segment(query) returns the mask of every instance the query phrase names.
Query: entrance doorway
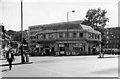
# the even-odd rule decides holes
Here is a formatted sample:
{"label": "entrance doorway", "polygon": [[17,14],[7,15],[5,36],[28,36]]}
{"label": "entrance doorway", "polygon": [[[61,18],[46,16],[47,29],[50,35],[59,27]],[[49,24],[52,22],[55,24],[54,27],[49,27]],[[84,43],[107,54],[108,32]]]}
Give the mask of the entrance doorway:
{"label": "entrance doorway", "polygon": [[73,51],[75,52],[75,55],[82,55],[82,47],[73,47]]}
{"label": "entrance doorway", "polygon": [[50,50],[49,46],[43,46],[42,49],[43,55],[48,56],[50,56]]}

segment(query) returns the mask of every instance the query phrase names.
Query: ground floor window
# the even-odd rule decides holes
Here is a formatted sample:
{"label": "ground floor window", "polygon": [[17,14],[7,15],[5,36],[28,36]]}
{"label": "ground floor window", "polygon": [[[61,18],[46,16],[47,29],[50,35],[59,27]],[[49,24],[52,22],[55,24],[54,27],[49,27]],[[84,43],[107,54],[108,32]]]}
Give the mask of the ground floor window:
{"label": "ground floor window", "polygon": [[90,42],[80,41],[76,41],[78,42],[73,41],[73,44],[71,41],[70,43],[66,42],[62,41],[64,42],[56,43],[43,44],[39,44],[40,47],[36,50],[39,50],[40,55],[49,55],[47,56],[56,55],[66,55],[64,56],[69,55],[81,55],[92,54],[96,54],[96,48],[95,50],[96,46],[99,46],[99,44],[95,43],[90,43],[92,42],[88,43]]}

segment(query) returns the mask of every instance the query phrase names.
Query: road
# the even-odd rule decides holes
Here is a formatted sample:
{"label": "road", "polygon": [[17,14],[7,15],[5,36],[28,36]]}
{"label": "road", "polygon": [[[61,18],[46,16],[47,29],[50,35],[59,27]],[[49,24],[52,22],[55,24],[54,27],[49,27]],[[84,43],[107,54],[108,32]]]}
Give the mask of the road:
{"label": "road", "polygon": [[31,63],[24,64],[20,64],[21,57],[17,56],[15,61],[13,63],[13,69],[11,70],[12,71],[8,70],[7,62],[4,60],[0,60],[1,61],[2,61],[0,68],[2,68],[1,73],[2,73],[2,77],[118,77],[118,56],[116,55],[105,55],[105,58],[98,58],[98,56],[64,56],[54,57],[50,56],[42,57],[29,57],[29,62]]}

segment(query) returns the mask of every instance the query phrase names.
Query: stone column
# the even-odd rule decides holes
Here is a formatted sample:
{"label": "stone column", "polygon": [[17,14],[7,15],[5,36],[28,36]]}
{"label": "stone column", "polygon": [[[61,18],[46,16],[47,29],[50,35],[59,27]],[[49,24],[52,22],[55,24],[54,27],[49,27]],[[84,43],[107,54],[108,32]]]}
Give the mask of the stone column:
{"label": "stone column", "polygon": [[99,48],[101,51],[101,44],[99,44]]}
{"label": "stone column", "polygon": [[68,44],[70,45],[69,48],[70,52],[69,50],[71,56],[72,55],[73,55],[72,47],[72,43]]}
{"label": "stone column", "polygon": [[86,43],[85,46],[85,53],[88,54],[88,43]]}
{"label": "stone column", "polygon": [[57,53],[57,42],[55,45],[55,55],[59,55]]}

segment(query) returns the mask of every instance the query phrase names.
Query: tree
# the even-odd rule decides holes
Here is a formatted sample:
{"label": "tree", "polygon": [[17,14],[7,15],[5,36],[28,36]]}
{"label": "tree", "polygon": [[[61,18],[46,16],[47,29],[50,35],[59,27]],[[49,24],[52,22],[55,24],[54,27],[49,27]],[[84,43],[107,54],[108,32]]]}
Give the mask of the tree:
{"label": "tree", "polygon": [[9,30],[5,32],[7,35],[11,36],[13,42],[14,41],[21,42],[21,32],[10,30]]}
{"label": "tree", "polygon": [[103,27],[105,27],[107,21],[108,23],[109,19],[104,15],[108,12],[104,10],[102,10],[99,8],[97,9],[89,9],[86,14],[86,18],[84,20],[82,24],[88,25],[95,29],[98,29],[98,26]]}
{"label": "tree", "polygon": [[15,41],[21,42],[21,33],[17,32],[14,34],[13,40],[14,38],[14,42]]}
{"label": "tree", "polygon": [[105,27],[107,22],[109,22],[109,19],[105,16],[107,12],[106,10],[102,10],[99,8],[97,9],[89,9],[87,12],[85,17],[86,17],[82,23],[82,24],[90,26],[96,30],[100,32],[101,32],[102,41],[104,42],[106,39],[104,34],[106,30],[104,27]]}
{"label": "tree", "polygon": [[10,46],[12,46],[12,48],[18,48],[18,43],[16,42],[11,41]]}

